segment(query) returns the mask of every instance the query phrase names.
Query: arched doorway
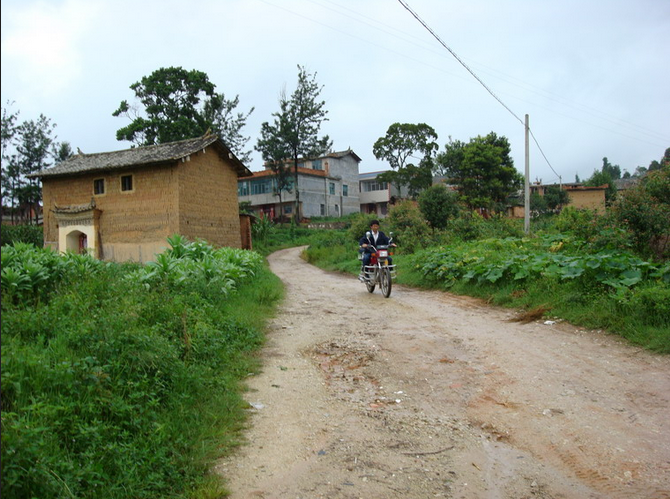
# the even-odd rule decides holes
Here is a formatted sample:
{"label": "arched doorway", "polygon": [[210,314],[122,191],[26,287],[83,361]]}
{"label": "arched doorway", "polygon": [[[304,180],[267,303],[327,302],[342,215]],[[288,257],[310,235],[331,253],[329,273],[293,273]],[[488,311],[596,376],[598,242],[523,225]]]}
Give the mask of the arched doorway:
{"label": "arched doorway", "polygon": [[79,230],[73,230],[67,234],[65,238],[66,244],[65,251],[74,252],[74,253],[83,254],[87,253],[88,249],[88,236],[86,233]]}

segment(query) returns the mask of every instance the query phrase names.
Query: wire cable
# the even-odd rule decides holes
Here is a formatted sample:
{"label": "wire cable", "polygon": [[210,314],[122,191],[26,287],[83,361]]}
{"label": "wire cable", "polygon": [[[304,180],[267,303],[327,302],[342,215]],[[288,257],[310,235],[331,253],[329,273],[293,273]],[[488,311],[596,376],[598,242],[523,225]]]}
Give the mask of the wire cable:
{"label": "wire cable", "polygon": [[[525,127],[525,122],[510,109],[477,75],[446,43],[442,41],[440,37],[410,8],[405,1],[401,0],[397,0],[431,35],[470,73],[487,91],[494,98],[514,117]],[[559,179],[562,177],[556,172],[541,148],[537,140],[529,126],[529,132],[545,160],[550,168]]]}

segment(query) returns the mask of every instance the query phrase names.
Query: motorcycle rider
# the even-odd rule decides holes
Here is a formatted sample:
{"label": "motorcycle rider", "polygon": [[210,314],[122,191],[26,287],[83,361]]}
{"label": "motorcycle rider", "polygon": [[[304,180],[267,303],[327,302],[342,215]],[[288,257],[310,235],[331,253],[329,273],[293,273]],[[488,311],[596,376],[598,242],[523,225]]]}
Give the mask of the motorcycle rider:
{"label": "motorcycle rider", "polygon": [[[370,222],[370,236],[364,235],[359,241],[360,249],[358,250],[364,252],[362,262],[361,272],[358,279],[362,281],[365,279],[364,267],[370,264],[372,250],[370,246],[384,245],[396,247],[396,243],[391,243],[388,237],[383,232],[379,230],[380,226],[380,221],[375,219]],[[392,263],[392,259],[389,255],[388,260],[390,266]]]}

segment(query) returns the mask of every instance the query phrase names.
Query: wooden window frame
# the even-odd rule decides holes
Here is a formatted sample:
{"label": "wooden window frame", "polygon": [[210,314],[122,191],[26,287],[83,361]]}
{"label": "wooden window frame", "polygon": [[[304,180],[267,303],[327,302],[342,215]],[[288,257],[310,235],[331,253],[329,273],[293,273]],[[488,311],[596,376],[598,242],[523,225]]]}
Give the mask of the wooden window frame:
{"label": "wooden window frame", "polygon": [[[131,173],[126,175],[121,175],[120,180],[120,188],[121,192],[125,192],[127,193],[134,192],[135,188],[134,177]],[[125,188],[126,184],[125,180],[130,178],[130,188]]]}
{"label": "wooden window frame", "polygon": [[[95,196],[100,196],[105,194],[106,193],[105,184],[105,179],[103,178],[93,179],[93,192]],[[102,187],[100,191],[98,193],[98,186]]]}

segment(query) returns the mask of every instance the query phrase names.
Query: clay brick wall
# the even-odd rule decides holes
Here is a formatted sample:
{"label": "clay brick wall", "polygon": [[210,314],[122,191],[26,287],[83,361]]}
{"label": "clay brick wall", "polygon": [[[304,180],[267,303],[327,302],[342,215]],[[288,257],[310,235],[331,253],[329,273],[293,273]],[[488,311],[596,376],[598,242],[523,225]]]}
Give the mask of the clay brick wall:
{"label": "clay brick wall", "polygon": [[580,209],[584,208],[604,211],[605,207],[605,189],[594,189],[592,190],[572,190],[568,191],[570,202],[569,206]]}
{"label": "clay brick wall", "polygon": [[[166,237],[178,232],[177,201],[177,179],[174,166],[164,166],[157,168],[146,168],[50,179],[43,182],[43,195],[45,211],[44,220],[45,245],[56,248],[58,239],[57,221],[52,211],[56,203],[60,206],[87,204],[93,198],[101,214],[99,222],[99,233],[101,249],[101,257],[107,260],[126,260],[145,261],[152,260],[155,253],[159,253],[167,247]],[[121,178],[125,175],[132,175],[134,188],[130,191],[121,191]],[[97,179],[105,179],[105,194],[93,195],[93,182]]]}
{"label": "clay brick wall", "polygon": [[239,209],[237,191],[237,175],[233,168],[223,161],[215,150],[211,147],[190,157],[190,161],[179,164],[179,232],[190,239],[201,238],[216,246],[242,247],[240,229]]}

